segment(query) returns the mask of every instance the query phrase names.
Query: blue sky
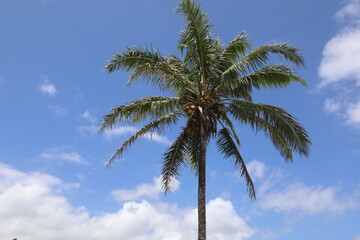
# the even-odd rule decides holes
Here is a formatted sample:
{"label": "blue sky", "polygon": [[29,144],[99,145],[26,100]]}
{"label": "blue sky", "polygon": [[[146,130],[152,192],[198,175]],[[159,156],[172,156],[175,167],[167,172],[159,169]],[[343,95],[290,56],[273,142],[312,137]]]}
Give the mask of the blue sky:
{"label": "blue sky", "polygon": [[[176,44],[183,22],[181,16],[172,12],[178,1],[114,0],[0,0],[0,130],[0,238],[26,240],[90,239],[181,240],[196,239],[196,179],[191,171],[185,168],[176,183],[172,194],[166,196],[161,192],[159,179],[162,154],[176,135],[179,128],[175,127],[161,135],[147,136],[135,145],[108,170],[104,164],[117,147],[142,125],[120,125],[115,129],[102,135],[97,133],[97,126],[102,117],[113,107],[144,96],[164,94],[155,89],[139,84],[126,88],[127,72],[108,74],[101,70],[112,55],[128,46],[148,44],[156,47],[165,55],[176,53]],[[307,67],[299,72],[309,83],[308,88],[297,84],[282,90],[254,92],[254,101],[281,106],[296,116],[309,132],[313,144],[310,159],[296,158],[293,164],[285,163],[268,140],[245,126],[236,126],[242,141],[241,150],[255,182],[259,199],[252,203],[247,196],[245,184],[229,161],[222,158],[211,144],[208,156],[208,240],[232,240],[293,239],[360,240],[360,0],[298,1],[289,0],[217,1],[201,1],[222,41],[227,43],[243,30],[250,35],[253,47],[266,43],[285,41],[301,49],[307,61]]]}

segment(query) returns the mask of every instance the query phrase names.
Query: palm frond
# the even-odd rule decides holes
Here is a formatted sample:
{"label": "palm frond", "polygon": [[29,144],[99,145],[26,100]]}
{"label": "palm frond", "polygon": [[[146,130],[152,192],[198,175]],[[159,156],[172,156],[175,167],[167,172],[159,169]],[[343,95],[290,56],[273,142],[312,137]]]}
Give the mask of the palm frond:
{"label": "palm frond", "polygon": [[242,58],[229,67],[225,72],[224,70],[223,76],[225,79],[227,74],[235,74],[232,72],[242,72],[240,73],[256,71],[260,68],[264,67],[264,66],[270,59],[270,53],[275,54],[285,58],[288,61],[294,64],[298,67],[305,66],[305,62],[304,57],[300,54],[298,52],[300,49],[290,46],[286,43],[275,43],[277,44],[263,45],[249,52]]}
{"label": "palm frond", "polygon": [[210,58],[211,49],[214,43],[212,39],[210,38],[211,34],[210,32],[212,27],[206,14],[202,10],[200,5],[194,1],[190,0],[183,0],[178,6],[175,10],[175,12],[181,13],[187,22],[185,29],[181,33],[179,42],[178,47],[181,52],[186,51],[184,62],[188,63],[194,69],[199,69],[201,74],[199,74],[203,77],[203,81],[206,77],[206,67],[208,66],[206,63],[208,58]]}
{"label": "palm frond", "polygon": [[246,50],[250,47],[249,38],[247,34],[243,32],[240,33],[240,34],[235,37],[235,39],[230,42],[224,49],[221,56],[231,63],[237,59],[241,56],[245,55]]}
{"label": "palm frond", "polygon": [[196,85],[189,78],[189,71],[183,63],[175,56],[171,55],[171,56],[166,57],[160,62],[152,64],[150,63],[137,66],[132,72],[128,81],[130,85],[133,81],[138,79],[145,80],[152,85],[160,87],[161,90],[169,90],[174,92],[179,93],[183,92],[184,88],[189,87],[193,87]]}
{"label": "palm frond", "polygon": [[111,73],[115,71],[120,70],[130,71],[136,68],[137,66],[145,64],[153,64],[164,61],[164,59],[158,50],[151,48],[150,50],[146,47],[138,46],[133,47],[129,47],[122,51],[121,54],[114,54],[114,59],[108,61],[104,68],[107,72]]}
{"label": "palm frond", "polygon": [[285,136],[278,132],[278,130],[273,126],[260,117],[255,117],[258,124],[260,126],[265,130],[265,135],[269,136],[275,147],[279,152],[282,157],[287,161],[293,162],[293,152],[288,142],[285,138]]}
{"label": "palm frond", "polygon": [[307,82],[300,77],[295,70],[286,65],[282,65],[268,65],[252,73],[243,76],[236,80],[229,81],[223,80],[224,89],[228,88],[229,89],[236,93],[242,90],[251,92],[253,87],[257,89],[261,89],[276,88],[285,87],[291,84],[291,82],[298,82],[304,85],[307,85]]}
{"label": "palm frond", "polygon": [[105,68],[110,73],[119,70],[133,71],[132,72],[127,83],[129,85],[135,80],[146,80],[148,83],[158,87],[163,90],[181,91],[184,87],[193,84],[188,78],[188,71],[182,61],[175,56],[162,57],[162,56],[158,50],[137,46],[139,47],[128,48],[120,54],[114,54],[114,59],[109,61]]}
{"label": "palm frond", "polygon": [[176,123],[180,115],[181,114],[177,111],[174,112],[169,114],[149,123],[149,124],[146,125],[127,140],[117,149],[115,153],[108,161],[106,165],[107,167],[111,167],[112,161],[116,158],[121,157],[122,153],[128,148],[137,140],[144,135],[152,132],[155,131],[161,132],[165,127]]}
{"label": "palm frond", "polygon": [[276,88],[288,86],[292,82],[298,82],[304,85],[307,85],[307,82],[300,77],[295,70],[296,69],[291,68],[286,65],[268,65],[257,71],[251,74],[242,77],[242,81],[249,81],[256,89],[267,88]]}
{"label": "palm frond", "polygon": [[222,119],[225,123],[230,129],[232,136],[236,141],[237,145],[240,145],[240,141],[238,136],[237,135],[236,130],[235,132],[234,126],[232,122],[228,117],[229,116],[224,115],[226,116],[222,116]]}
{"label": "palm frond", "polygon": [[245,178],[246,183],[248,192],[251,199],[256,199],[256,195],[254,185],[249,173],[248,173],[245,162],[242,157],[236,146],[236,145],[232,138],[228,129],[226,128],[222,128],[218,133],[217,145],[220,152],[227,158],[234,157],[235,159],[235,167],[239,168],[241,171],[241,176]]}
{"label": "palm frond", "polygon": [[141,99],[133,101],[126,105],[121,105],[116,107],[111,110],[111,112],[105,115],[101,123],[100,132],[104,132],[106,130],[112,129],[116,123],[121,122],[137,123],[146,119],[155,119],[165,115],[171,112],[180,107],[179,103],[180,99],[179,97],[168,97],[151,96]]}
{"label": "palm frond", "polygon": [[242,123],[248,124],[257,131],[261,130],[267,135],[271,137],[275,147],[280,148],[282,154],[285,160],[292,160],[292,156],[289,152],[288,147],[302,156],[308,156],[311,143],[307,131],[297,122],[295,118],[283,109],[275,106],[262,104],[239,100],[232,100],[228,107],[233,116]]}
{"label": "palm frond", "polygon": [[184,163],[185,158],[187,154],[186,142],[187,136],[188,136],[185,128],[183,128],[182,132],[167,150],[164,154],[164,157],[162,163],[162,188],[164,189],[165,193],[167,193],[171,191],[171,186],[172,180],[178,176],[179,174],[180,168]]}
{"label": "palm frond", "polygon": [[221,88],[223,93],[227,98],[231,98],[242,99],[249,101],[252,101],[252,92],[253,86],[251,82],[247,81],[244,79],[238,78],[237,74],[236,78],[232,78],[222,79],[221,84]]}

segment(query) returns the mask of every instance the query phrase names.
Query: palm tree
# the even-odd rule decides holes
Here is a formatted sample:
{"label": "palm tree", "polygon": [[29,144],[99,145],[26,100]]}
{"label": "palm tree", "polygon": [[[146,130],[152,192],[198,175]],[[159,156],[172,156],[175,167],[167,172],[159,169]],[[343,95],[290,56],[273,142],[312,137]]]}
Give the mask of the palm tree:
{"label": "palm tree", "polygon": [[[148,121],[145,126],[123,143],[108,161],[107,167],[137,140],[146,134],[156,131],[161,132],[171,125],[185,120],[180,133],[164,154],[162,165],[162,186],[166,194],[170,191],[172,180],[179,176],[180,168],[184,165],[190,166],[198,176],[198,240],[206,240],[206,154],[208,143],[211,139],[216,139],[219,152],[226,157],[234,160],[235,167],[239,168],[241,176],[245,178],[250,199],[256,198],[254,185],[247,170],[245,162],[238,149],[240,142],[234,127],[234,121],[248,125],[256,131],[263,131],[271,140],[286,161],[293,161],[293,151],[302,156],[309,156],[310,141],[306,131],[295,118],[283,109],[275,106],[252,102],[251,94],[253,90],[287,87],[291,82],[307,83],[296,73],[296,68],[304,65],[304,58],[298,53],[299,49],[290,46],[286,43],[267,44],[251,50],[248,37],[243,31],[227,45],[223,45],[217,37],[212,34],[212,25],[199,4],[192,0],[183,0],[174,11],[182,14],[186,22],[185,28],[181,32],[178,47],[181,53],[181,57],[174,55],[164,56],[156,49],[140,46],[127,48],[108,62],[105,68],[109,73],[119,70],[132,71],[127,84],[142,80],[172,94],[172,97],[148,96],[114,108],[103,118],[99,132],[110,130],[120,122],[135,123]],[[272,54],[278,55],[287,61],[287,64],[272,64],[270,60]]]}

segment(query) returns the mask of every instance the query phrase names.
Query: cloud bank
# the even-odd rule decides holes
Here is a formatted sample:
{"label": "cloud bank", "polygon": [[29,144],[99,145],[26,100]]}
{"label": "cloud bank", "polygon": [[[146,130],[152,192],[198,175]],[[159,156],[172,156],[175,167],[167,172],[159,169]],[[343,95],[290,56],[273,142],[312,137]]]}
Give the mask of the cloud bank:
{"label": "cloud bank", "polygon": [[[144,183],[140,184],[133,189],[129,190],[124,189],[120,189],[112,191],[112,194],[116,200],[121,201],[137,200],[144,197],[147,197],[151,199],[158,199],[160,194],[164,192],[162,188],[162,184],[161,182],[162,176],[158,176],[160,177],[155,177],[153,178],[153,182],[152,184]],[[172,189],[173,192],[177,190],[179,188],[180,182],[174,178],[173,182]]]}
{"label": "cloud bank", "polygon": [[[152,203],[144,200],[139,202],[131,201],[126,202],[115,212],[102,213],[94,216],[90,215],[88,210],[84,207],[73,207],[62,194],[67,184],[52,176],[38,172],[26,173],[18,171],[7,165],[0,163],[0,239],[10,239],[17,238],[23,240],[35,239],[41,240],[86,239],[91,240],[114,239],[155,240],[182,240],[195,239],[197,234],[196,227],[196,208],[181,209],[174,205],[160,202]],[[216,197],[207,204],[208,212],[208,240],[226,240],[231,239],[244,240],[255,234],[255,229],[251,228],[235,211],[231,202]]]}
{"label": "cloud bank", "polygon": [[284,191],[272,190],[268,191],[261,199],[261,207],[265,210],[273,210],[277,212],[294,213],[300,215],[313,215],[325,213],[336,214],[341,214],[345,212],[359,207],[358,201],[351,196],[340,196],[338,191],[335,187],[313,186],[309,186],[299,183],[287,185]]}
{"label": "cloud bank", "polygon": [[320,83],[319,87],[324,87],[329,85],[333,83],[340,82],[351,81],[355,80],[357,84],[360,84],[360,27],[349,28],[347,27],[343,29],[326,44],[323,51],[323,58],[319,70],[319,75],[322,79]]}
{"label": "cloud bank", "polygon": [[324,110],[328,113],[334,114],[341,117],[346,124],[360,128],[360,94],[359,96],[360,81],[360,0],[352,0],[335,14],[336,19],[341,22],[343,26],[334,37],[327,42],[323,50],[321,63],[318,70],[318,74],[321,80],[317,88],[322,89],[332,87],[336,92],[336,96],[332,98],[327,98],[324,103]]}

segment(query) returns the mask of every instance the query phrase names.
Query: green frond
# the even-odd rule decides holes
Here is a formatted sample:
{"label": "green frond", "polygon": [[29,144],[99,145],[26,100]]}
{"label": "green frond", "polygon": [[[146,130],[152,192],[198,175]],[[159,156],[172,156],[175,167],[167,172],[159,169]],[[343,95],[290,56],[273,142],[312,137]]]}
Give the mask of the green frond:
{"label": "green frond", "polygon": [[258,122],[258,125],[263,127],[266,136],[270,137],[270,138],[273,143],[274,147],[278,150],[281,156],[287,161],[293,162],[293,152],[291,147],[283,134],[279,133],[279,131],[273,126],[268,123],[263,119],[259,117],[257,117],[256,122]]}
{"label": "green frond", "polygon": [[179,176],[179,172],[181,167],[185,162],[185,158],[187,154],[186,142],[187,138],[187,133],[185,128],[183,128],[182,132],[167,150],[164,154],[164,157],[162,163],[162,172],[161,170],[162,178],[162,187],[166,193],[171,192],[171,184],[173,179]]}
{"label": "green frond", "polygon": [[227,97],[225,98],[230,98],[243,99],[248,101],[252,101],[252,91],[253,87],[251,83],[251,82],[245,80],[240,78],[229,78],[227,79],[222,79],[221,83],[221,87],[223,94]]}
{"label": "green frond", "polygon": [[155,120],[150,123],[146,125],[121,145],[121,147],[117,149],[115,153],[108,161],[106,165],[108,167],[110,167],[114,159],[117,158],[121,157],[122,153],[132,145],[138,139],[146,134],[150,133],[154,131],[158,131],[158,132],[162,131],[165,127],[176,123],[180,114],[178,111],[176,111],[156,120]]}
{"label": "green frond", "polygon": [[222,57],[226,59],[227,61],[231,63],[236,60],[240,57],[244,55],[248,48],[250,47],[249,38],[247,34],[243,32],[240,33],[240,34],[235,37],[235,39],[230,42],[225,48],[222,53]]}
{"label": "green frond", "polygon": [[105,68],[110,73],[119,70],[132,71],[129,79],[127,83],[129,85],[135,80],[144,80],[148,83],[158,87],[163,90],[181,91],[184,87],[193,84],[188,78],[189,74],[188,70],[181,60],[174,56],[163,57],[158,50],[141,47],[134,47],[132,48],[128,48],[120,54],[114,54],[114,59],[109,61]]}
{"label": "green frond", "polygon": [[222,128],[218,133],[217,145],[220,152],[227,158],[231,158],[231,157],[235,158],[235,167],[239,168],[241,172],[241,176],[244,177],[245,181],[246,181],[247,187],[248,192],[251,199],[256,199],[256,195],[254,185],[249,173],[248,173],[245,162],[237,148],[237,147],[231,136],[229,130],[226,128]]}
{"label": "green frond", "polygon": [[257,131],[262,130],[266,135],[270,136],[274,146],[278,148],[285,159],[286,160],[292,160],[292,156],[289,152],[288,148],[290,148],[297,153],[306,157],[308,156],[311,143],[307,132],[296,120],[296,119],[283,109],[278,107],[245,101],[239,100],[233,100],[231,104],[228,107],[233,116],[239,121],[245,124],[248,124]]}
{"label": "green frond", "polygon": [[235,74],[232,72],[238,72],[242,73],[256,71],[260,68],[264,67],[264,65],[268,63],[270,59],[270,54],[275,54],[284,58],[291,63],[295,64],[298,67],[305,66],[305,61],[302,55],[297,52],[301,49],[290,46],[286,43],[276,43],[278,44],[263,45],[249,52],[242,58],[231,66],[222,74],[225,79],[227,74]]}
{"label": "green frond", "polygon": [[222,116],[222,119],[229,128],[230,128],[232,137],[236,140],[237,145],[240,145],[240,141],[238,136],[237,135],[236,130],[235,132],[234,126],[232,122],[228,117],[229,116],[224,115],[226,116]]}
{"label": "green frond", "polygon": [[146,119],[155,119],[165,115],[171,112],[180,107],[179,103],[180,99],[179,97],[166,97],[150,96],[142,99],[136,100],[126,105],[121,105],[116,107],[111,110],[112,111],[103,117],[99,131],[103,132],[114,127],[118,122],[124,122],[135,123],[140,122]]}
{"label": "green frond", "polygon": [[262,68],[253,73],[249,74],[245,76],[241,77],[240,82],[247,82],[251,83],[254,88],[258,89],[277,88],[289,86],[291,82],[298,82],[304,85],[307,85],[307,82],[300,77],[297,73],[295,69],[291,68],[286,65],[282,65],[269,65]]}
{"label": "green frond", "polygon": [[114,54],[114,59],[108,61],[104,68],[107,72],[111,73],[115,71],[122,70],[129,71],[135,69],[137,66],[147,64],[153,64],[164,61],[164,59],[161,55],[159,51],[153,48],[149,49],[146,47],[136,46],[131,48],[129,47],[122,51],[121,54]]}
{"label": "green frond", "polygon": [[197,69],[204,80],[206,77],[207,60],[211,58],[210,53],[214,43],[212,38],[210,38],[211,34],[210,32],[212,27],[206,14],[202,10],[200,5],[194,1],[190,0],[183,0],[174,11],[182,14],[187,23],[185,29],[181,33],[179,42],[178,47],[181,52],[186,51],[184,62],[189,64],[186,65],[192,66],[192,69]]}
{"label": "green frond", "polygon": [[286,65],[282,65],[268,65],[252,73],[242,76],[235,80],[233,79],[223,79],[222,84],[222,88],[224,92],[230,97],[238,98],[242,98],[246,100],[251,99],[250,96],[253,87],[257,89],[261,89],[278,88],[285,87],[291,84],[291,82],[298,82],[304,85],[307,85],[307,82],[300,77],[294,69]]}
{"label": "green frond", "polygon": [[151,64],[150,63],[139,65],[133,70],[127,83],[130,84],[135,80],[145,80],[152,85],[160,87],[161,90],[168,90],[172,91],[176,93],[180,93],[187,87],[193,87],[196,85],[189,78],[189,71],[183,63],[175,56],[171,55],[163,59],[163,61]]}
{"label": "green frond", "polygon": [[[219,72],[219,76],[218,78],[223,80],[220,84],[222,84],[224,80],[228,81],[234,81],[234,80],[239,78],[239,73],[236,71],[227,71],[238,58],[244,55],[247,50],[250,46],[248,36],[243,32],[240,33],[240,34],[236,36],[234,40],[233,40],[226,46],[222,49],[221,50],[219,56],[219,61],[216,67],[216,68]],[[228,72],[225,75],[224,72]]]}

